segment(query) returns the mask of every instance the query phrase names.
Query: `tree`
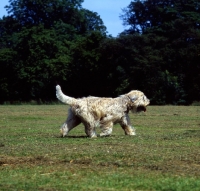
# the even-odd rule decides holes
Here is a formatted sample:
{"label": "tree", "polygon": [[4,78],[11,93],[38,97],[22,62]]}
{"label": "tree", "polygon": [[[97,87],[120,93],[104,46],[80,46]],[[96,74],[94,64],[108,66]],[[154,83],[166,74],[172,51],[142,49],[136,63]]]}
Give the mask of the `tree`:
{"label": "tree", "polygon": [[64,0],[43,0],[45,1],[37,0],[9,0],[10,5],[6,6],[6,9],[8,13],[12,15],[12,17],[19,21],[19,23],[23,26],[32,25],[30,26],[35,26],[41,24],[42,24],[46,27],[50,27],[53,25],[54,21],[58,21],[60,19],[67,21],[71,24],[76,20],[71,18],[75,18],[78,13],[78,9],[82,8],[81,7],[81,2],[82,4],[83,0],[72,0],[68,1]]}
{"label": "tree", "polygon": [[[124,9],[124,15],[121,16],[125,25],[130,25],[130,28],[122,34],[134,34],[136,33],[140,35],[145,36],[152,42],[151,47],[158,50],[163,62],[159,76],[163,79],[163,83],[162,88],[166,95],[165,99],[167,103],[175,101],[178,103],[184,103],[183,100],[187,100],[188,104],[194,100],[199,100],[200,95],[199,90],[200,90],[199,77],[200,70],[199,65],[200,37],[200,2],[196,0],[177,0],[179,1],[172,0],[168,1],[160,0],[159,1],[153,0],[146,0],[142,1],[138,0],[136,1],[132,1],[126,9]],[[167,90],[169,86],[163,84],[169,84],[169,79],[176,79],[174,85],[173,92]],[[160,89],[159,85],[157,89]],[[181,87],[181,89],[175,87]],[[175,96],[171,96],[172,93]]]}
{"label": "tree", "polygon": [[[75,46],[79,41],[80,39],[84,41],[93,36],[96,32],[102,38],[104,38],[106,34],[106,28],[98,14],[85,9],[82,9],[81,4],[84,0],[47,0],[43,1],[39,0],[32,0],[28,1],[24,0],[9,0],[10,6],[9,4],[6,8],[9,14],[10,15],[0,20],[0,60],[2,77],[1,79],[0,91],[2,94],[1,100],[5,100],[13,98],[17,100],[23,100],[27,101],[31,99],[37,99],[50,100],[55,98],[54,86],[57,81],[63,83],[67,81],[71,75],[76,73],[72,70],[75,59],[73,51]],[[9,70],[9,74],[15,74],[10,77],[6,74]],[[87,50],[92,50],[89,46]],[[98,41],[94,41],[94,43],[98,43]],[[80,57],[84,58],[81,54]]]}
{"label": "tree", "polygon": [[127,31],[134,32],[145,33],[147,30],[152,29],[158,33],[167,32],[171,32],[171,30],[177,29],[177,21],[186,21],[185,26],[195,24],[191,27],[198,29],[200,28],[199,22],[200,4],[197,0],[177,0],[179,1],[172,0],[168,1],[160,0],[135,0],[130,3],[127,8],[123,9],[124,14],[121,15],[124,25],[130,25],[130,29]]}
{"label": "tree", "polygon": [[47,29],[53,27],[55,24],[55,22],[59,22],[61,21],[66,24],[72,27],[73,25],[74,32],[84,34],[85,32],[97,30],[105,33],[106,29],[101,19],[97,14],[86,9],[82,8],[81,4],[84,0],[43,0],[45,1],[37,0],[9,0],[10,5],[5,8],[11,15],[14,19],[18,21],[22,26],[37,26],[41,24]]}
{"label": "tree", "polygon": [[[99,49],[101,42],[107,37],[103,36],[102,36],[101,32],[94,31],[85,36],[81,36],[74,41],[73,42],[72,47],[71,45],[70,50],[72,57],[72,62],[69,67],[69,69],[71,73],[68,77],[69,82],[67,86],[67,92],[77,97],[80,97],[89,95],[93,95],[100,96],[102,93],[102,89],[103,85],[101,79],[102,81],[102,75],[100,72],[100,70],[102,63],[98,62],[100,61],[101,54]],[[70,88],[70,93],[69,91]]]}
{"label": "tree", "polygon": [[106,27],[105,27],[103,22],[99,15],[95,12],[90,11],[86,9],[81,9],[82,17],[82,19],[79,27],[78,27],[80,32],[78,33],[83,34],[88,34],[95,31],[100,32],[104,37],[106,34]]}
{"label": "tree", "polygon": [[14,19],[9,16],[7,17],[3,17],[0,21],[0,70],[0,101],[5,100],[11,100],[13,87],[16,81],[16,74],[14,65],[15,63],[15,58],[17,54],[13,47],[14,45],[12,35],[14,31],[18,29],[18,24]]}

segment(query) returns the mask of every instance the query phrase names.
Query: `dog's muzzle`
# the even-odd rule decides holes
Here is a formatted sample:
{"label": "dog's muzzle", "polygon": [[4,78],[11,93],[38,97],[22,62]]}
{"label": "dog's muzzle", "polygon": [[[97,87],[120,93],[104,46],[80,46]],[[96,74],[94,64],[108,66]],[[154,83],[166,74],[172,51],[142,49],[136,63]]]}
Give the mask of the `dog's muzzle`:
{"label": "dog's muzzle", "polygon": [[145,104],[143,106],[143,104],[138,106],[137,108],[137,112],[142,112],[140,111],[146,112],[146,107],[150,104],[150,100],[146,98],[146,95],[145,97],[144,95],[143,100]]}
{"label": "dog's muzzle", "polygon": [[142,111],[146,112],[146,107],[144,106],[141,106],[137,107],[137,112],[141,112]]}

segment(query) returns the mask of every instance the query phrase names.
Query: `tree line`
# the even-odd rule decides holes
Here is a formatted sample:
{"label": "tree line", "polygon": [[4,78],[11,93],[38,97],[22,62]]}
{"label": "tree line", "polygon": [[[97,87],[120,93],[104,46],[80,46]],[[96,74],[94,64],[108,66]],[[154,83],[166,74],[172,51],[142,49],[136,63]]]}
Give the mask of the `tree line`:
{"label": "tree line", "polygon": [[0,19],[0,103],[18,101],[26,101],[35,100],[39,102],[47,102],[56,100],[55,95],[55,85],[60,84],[66,94],[76,97],[88,96],[88,95],[113,97],[127,92],[131,90],[136,89],[143,91],[150,99],[152,104],[189,104],[195,101],[200,101],[200,2],[196,0],[137,0],[131,1],[127,7],[123,9],[120,16],[123,22],[128,28],[120,33],[117,37],[113,37],[107,34],[106,28],[99,14],[83,8],[82,6],[83,0],[9,0],[9,4],[5,8],[9,14]]}

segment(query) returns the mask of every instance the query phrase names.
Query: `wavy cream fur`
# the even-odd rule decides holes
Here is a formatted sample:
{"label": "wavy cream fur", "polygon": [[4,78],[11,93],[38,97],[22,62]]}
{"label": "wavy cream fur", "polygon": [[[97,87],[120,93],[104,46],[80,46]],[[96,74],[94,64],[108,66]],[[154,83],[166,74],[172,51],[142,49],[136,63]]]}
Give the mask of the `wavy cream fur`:
{"label": "wavy cream fur", "polygon": [[56,95],[59,100],[64,103],[70,105],[66,122],[61,126],[61,132],[63,137],[67,135],[69,131],[81,123],[83,123],[85,127],[85,133],[90,137],[96,137],[97,135],[95,129],[98,125],[101,129],[100,136],[106,136],[111,135],[113,126],[114,124],[119,123],[124,131],[126,135],[135,135],[135,129],[131,126],[129,117],[128,115],[129,111],[136,112],[142,111],[146,111],[146,107],[150,102],[142,91],[134,90],[128,93],[115,98],[109,98],[93,97],[91,96],[83,98],[77,99],[68,96],[63,93],[60,86],[58,84],[56,87]]}

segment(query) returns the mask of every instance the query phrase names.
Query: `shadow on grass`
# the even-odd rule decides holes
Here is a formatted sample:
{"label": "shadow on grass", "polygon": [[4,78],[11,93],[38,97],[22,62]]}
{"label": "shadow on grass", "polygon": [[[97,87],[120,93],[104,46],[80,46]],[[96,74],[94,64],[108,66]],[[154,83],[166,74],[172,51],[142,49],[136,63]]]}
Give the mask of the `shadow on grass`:
{"label": "shadow on grass", "polygon": [[77,139],[75,138],[82,139],[87,139],[85,138],[92,139],[99,138],[103,139],[101,138],[106,138],[110,137],[111,138],[116,138],[120,136],[114,135],[102,136],[96,135],[98,136],[93,138],[86,136],[88,135],[68,135],[64,137],[62,135],[58,135],[54,137],[57,138],[73,138]]}
{"label": "shadow on grass", "polygon": [[73,138],[77,139],[76,138],[81,139],[90,138],[88,136],[84,135],[76,135],[78,136],[72,135],[68,135],[64,137],[61,135],[57,135],[59,136],[55,136],[55,138]]}

